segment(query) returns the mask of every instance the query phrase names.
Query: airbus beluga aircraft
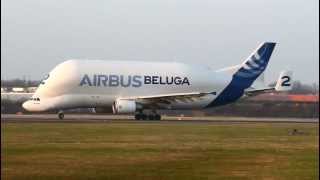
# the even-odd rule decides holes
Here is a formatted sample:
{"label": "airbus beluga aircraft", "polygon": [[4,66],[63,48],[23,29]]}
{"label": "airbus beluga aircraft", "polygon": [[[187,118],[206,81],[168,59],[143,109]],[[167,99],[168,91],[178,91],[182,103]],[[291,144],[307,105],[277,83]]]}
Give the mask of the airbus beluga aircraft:
{"label": "airbus beluga aircraft", "polygon": [[[155,62],[121,61],[85,60],[68,60],[56,66],[43,80],[34,94],[23,106],[27,111],[38,112],[55,110],[59,111],[58,115],[60,119],[64,118],[63,110],[77,108],[97,108],[112,109],[113,113],[118,114],[135,114],[135,119],[139,120],[141,119],[160,120],[161,116],[157,112],[157,110],[164,109],[199,109],[220,106],[234,102],[243,97],[271,90],[280,91],[285,91],[291,89],[291,71],[285,71],[281,73],[278,81],[275,87],[268,87],[264,86],[257,87],[253,84],[259,84],[276,44],[271,42],[264,42],[241,64],[232,67],[216,70],[203,66],[197,66],[174,62]],[[151,113],[144,113],[149,110]]]}

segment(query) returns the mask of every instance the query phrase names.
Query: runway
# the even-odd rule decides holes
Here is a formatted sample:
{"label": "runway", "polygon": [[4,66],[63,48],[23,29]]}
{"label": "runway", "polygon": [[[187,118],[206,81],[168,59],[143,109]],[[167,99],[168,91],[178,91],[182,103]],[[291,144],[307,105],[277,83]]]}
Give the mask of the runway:
{"label": "runway", "polygon": [[85,114],[66,114],[63,120],[58,119],[57,114],[35,114],[27,115],[5,114],[1,114],[1,122],[8,123],[28,123],[32,122],[37,123],[319,123],[319,119],[303,118],[271,118],[249,117],[215,117],[211,116],[201,117],[191,117],[169,116],[162,116],[162,121],[155,121],[147,120],[143,121],[141,120],[134,120],[134,116],[122,115],[107,115]]}

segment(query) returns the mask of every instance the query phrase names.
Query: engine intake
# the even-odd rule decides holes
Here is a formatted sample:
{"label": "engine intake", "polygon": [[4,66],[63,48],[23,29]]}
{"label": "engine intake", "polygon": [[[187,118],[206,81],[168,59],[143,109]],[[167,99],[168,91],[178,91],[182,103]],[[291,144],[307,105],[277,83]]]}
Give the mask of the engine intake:
{"label": "engine intake", "polygon": [[113,105],[112,108],[114,114],[124,114],[133,113],[135,112],[137,107],[136,106],[136,102],[133,100],[116,100]]}

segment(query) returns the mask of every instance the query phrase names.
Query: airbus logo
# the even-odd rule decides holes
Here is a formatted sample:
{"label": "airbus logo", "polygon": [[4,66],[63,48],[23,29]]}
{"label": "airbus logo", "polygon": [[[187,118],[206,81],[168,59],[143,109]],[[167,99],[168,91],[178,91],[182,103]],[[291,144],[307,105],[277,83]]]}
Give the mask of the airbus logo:
{"label": "airbus logo", "polygon": [[146,76],[134,75],[105,75],[97,74],[91,75],[85,74],[82,78],[80,82],[79,86],[98,86],[107,87],[105,86],[114,87],[140,87],[144,84],[145,85],[153,84],[151,85],[190,85],[189,79],[187,77],[171,76],[152,76],[144,75]]}

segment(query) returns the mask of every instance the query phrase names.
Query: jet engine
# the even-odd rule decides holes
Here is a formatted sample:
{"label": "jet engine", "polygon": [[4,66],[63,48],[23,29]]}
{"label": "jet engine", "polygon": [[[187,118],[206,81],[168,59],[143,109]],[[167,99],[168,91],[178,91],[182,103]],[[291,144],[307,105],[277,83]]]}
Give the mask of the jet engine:
{"label": "jet engine", "polygon": [[137,108],[136,103],[134,100],[116,100],[113,105],[112,107],[114,115],[115,114],[122,114],[133,113],[135,112]]}

